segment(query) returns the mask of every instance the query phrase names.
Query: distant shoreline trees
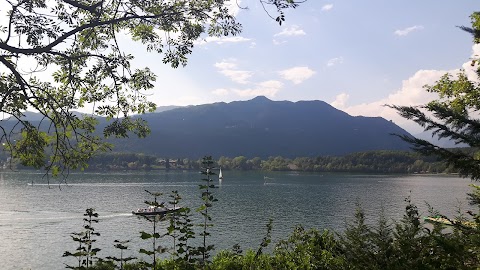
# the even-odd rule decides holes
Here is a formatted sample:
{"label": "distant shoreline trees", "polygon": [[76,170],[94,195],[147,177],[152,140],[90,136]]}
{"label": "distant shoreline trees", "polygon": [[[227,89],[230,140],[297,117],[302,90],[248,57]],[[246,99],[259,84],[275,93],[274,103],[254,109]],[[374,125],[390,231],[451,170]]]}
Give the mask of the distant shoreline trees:
{"label": "distant shoreline trees", "polygon": [[[431,156],[425,156],[419,153],[404,151],[382,150],[380,151],[373,151],[352,153],[344,156],[325,156],[288,158],[279,156],[263,159],[259,157],[248,158],[244,156],[239,156],[231,158],[223,156],[216,160],[217,166],[225,170],[254,171],[282,171],[315,172],[372,173],[400,174],[451,173],[457,172],[445,163]],[[113,152],[98,154],[90,161],[86,171],[115,171],[124,170],[139,171],[162,170],[199,170],[201,166],[201,159],[161,157],[139,153],[126,153]],[[475,152],[475,149],[461,149],[463,153]],[[13,163],[16,169],[29,169],[18,164]],[[4,168],[9,168],[8,164],[4,164]]]}

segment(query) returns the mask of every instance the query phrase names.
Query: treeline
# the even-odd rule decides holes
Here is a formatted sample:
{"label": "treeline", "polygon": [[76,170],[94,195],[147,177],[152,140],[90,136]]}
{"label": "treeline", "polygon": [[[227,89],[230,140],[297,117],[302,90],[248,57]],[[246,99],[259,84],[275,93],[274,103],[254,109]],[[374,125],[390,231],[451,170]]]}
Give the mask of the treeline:
{"label": "treeline", "polygon": [[317,172],[352,172],[375,173],[452,173],[451,169],[445,163],[433,157],[423,156],[417,153],[404,151],[369,151],[349,154],[344,156],[324,156],[313,158],[305,157],[301,157],[290,160],[279,157],[272,157],[261,163],[261,169],[270,171],[277,170],[287,170]]}
{"label": "treeline", "polygon": [[[418,153],[405,151],[370,151],[354,153],[342,156],[299,157],[292,159],[279,156],[262,159],[260,157],[248,158],[244,156],[230,157],[221,157],[216,161],[216,165],[224,170],[236,170],[291,171],[316,172],[342,172],[365,173],[456,173],[445,163],[434,157],[424,156]],[[177,158],[168,158],[138,153],[127,153],[111,152],[96,155],[89,163],[87,170],[100,170],[104,171],[113,170],[196,170],[201,169],[201,159]],[[4,168],[29,169],[13,162],[4,162]],[[475,149],[464,149],[460,151],[475,153]]]}
{"label": "treeline", "polygon": [[169,169],[198,170],[201,166],[201,159],[197,160],[194,160],[186,158],[162,158],[151,155],[148,155],[140,153],[124,153],[113,152],[109,153],[103,153],[95,156],[89,163],[88,170],[148,170]]}
{"label": "treeline", "polygon": [[[343,156],[300,157],[292,159],[279,156],[266,159],[262,159],[258,157],[248,158],[244,156],[240,156],[231,158],[222,156],[216,161],[218,166],[225,170],[253,170],[276,171],[333,172],[379,173],[454,173],[451,168],[447,166],[445,162],[440,161],[433,157],[424,156],[414,152],[402,151],[371,151],[365,152],[354,153]],[[165,158],[142,154],[134,153],[106,153],[95,156],[91,161],[88,169],[93,170],[158,170],[165,169],[198,170],[201,166],[201,159],[197,160],[185,158]]]}

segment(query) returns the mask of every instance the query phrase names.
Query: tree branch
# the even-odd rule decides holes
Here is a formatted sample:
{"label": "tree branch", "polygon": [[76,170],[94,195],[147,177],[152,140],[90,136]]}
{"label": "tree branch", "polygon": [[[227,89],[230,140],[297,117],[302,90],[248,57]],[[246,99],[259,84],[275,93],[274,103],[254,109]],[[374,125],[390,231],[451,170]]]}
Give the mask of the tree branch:
{"label": "tree branch", "polygon": [[31,55],[45,53],[50,51],[56,46],[64,41],[68,38],[75,34],[80,32],[86,29],[107,25],[115,24],[126,21],[137,19],[155,19],[160,17],[164,15],[137,15],[127,16],[110,20],[104,21],[97,21],[82,25],[77,27],[61,36],[51,43],[43,47],[27,48],[29,49],[15,47],[9,45],[4,42],[0,43],[0,48],[9,52],[18,54]]}

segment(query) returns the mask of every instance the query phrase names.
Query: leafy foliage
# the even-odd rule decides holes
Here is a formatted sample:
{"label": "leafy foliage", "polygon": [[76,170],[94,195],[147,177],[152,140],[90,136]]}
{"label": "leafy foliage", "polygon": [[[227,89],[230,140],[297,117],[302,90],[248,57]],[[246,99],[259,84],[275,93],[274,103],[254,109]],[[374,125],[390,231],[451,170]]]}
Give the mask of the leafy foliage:
{"label": "leafy foliage", "polygon": [[[407,119],[411,119],[420,125],[426,130],[430,130],[441,138],[449,138],[459,144],[463,143],[475,148],[480,146],[480,121],[477,116],[480,109],[480,85],[478,81],[480,77],[480,68],[478,54],[471,60],[471,65],[475,71],[475,75],[469,77],[468,73],[464,70],[459,71],[456,75],[446,74],[433,85],[425,86],[426,91],[438,94],[439,98],[425,105],[416,107],[406,106],[390,106],[398,111],[400,115]],[[455,168],[462,176],[469,177],[474,180],[480,180],[480,161],[478,153],[471,154],[455,150],[442,148],[423,140],[401,135],[400,137],[413,145],[414,149],[421,153],[428,155],[435,155]],[[476,12],[471,15],[472,24],[472,28],[464,27],[460,28],[474,35],[474,43],[480,43],[478,32],[480,29],[480,13]]]}
{"label": "leafy foliage", "polygon": [[83,231],[79,233],[71,233],[72,240],[78,243],[78,247],[74,253],[66,251],[63,255],[63,257],[75,257],[78,261],[78,267],[71,266],[67,265],[67,268],[74,269],[87,269],[93,265],[97,254],[101,249],[93,247],[93,243],[96,242],[95,236],[100,236],[100,233],[96,232],[92,225],[94,223],[98,223],[98,215],[93,208],[88,208],[84,214],[85,218],[83,220],[84,222]]}
{"label": "leafy foliage", "polygon": [[[139,251],[140,254],[144,254],[149,256],[152,258],[152,262],[143,262],[143,266],[150,267],[153,269],[157,269],[157,254],[161,254],[166,252],[167,248],[164,246],[158,245],[159,238],[163,238],[164,235],[160,234],[158,231],[157,225],[160,221],[165,219],[165,215],[156,214],[158,215],[146,216],[140,216],[152,223],[153,228],[152,233],[148,233],[144,231],[140,231],[140,238],[144,240],[152,240],[152,249],[149,250],[142,248]],[[164,202],[159,203],[156,199],[164,194],[157,192],[152,192],[145,190],[149,194],[154,197],[154,201],[146,201],[144,203],[150,207],[157,208],[161,208],[165,207]]]}
{"label": "leafy foliage", "polygon": [[202,160],[202,169],[201,174],[205,176],[202,178],[203,184],[199,185],[199,187],[202,192],[201,198],[203,202],[201,206],[196,210],[203,216],[203,224],[199,224],[202,226],[203,230],[199,235],[203,238],[203,246],[198,247],[198,253],[202,256],[201,260],[201,264],[204,265],[207,263],[210,256],[210,251],[214,250],[214,245],[208,245],[206,240],[210,233],[208,228],[214,226],[211,222],[212,218],[208,211],[213,205],[217,200],[213,195],[212,190],[215,186],[211,177],[213,175],[217,174],[213,171],[215,162],[211,156],[205,156]]}
{"label": "leafy foliage", "polygon": [[[0,27],[0,63],[3,67],[0,76],[0,111],[19,123],[11,130],[0,127],[1,142],[6,144],[12,156],[21,160],[22,164],[42,168],[54,175],[73,169],[86,167],[86,163],[96,152],[109,150],[110,145],[105,143],[102,137],[127,137],[133,134],[143,138],[151,132],[144,120],[129,115],[155,111],[155,104],[148,100],[146,92],[154,87],[156,76],[148,67],[137,67],[133,56],[123,49],[120,37],[126,35],[129,39],[141,43],[147,51],[161,55],[162,62],[174,68],[187,65],[187,57],[192,53],[195,41],[206,36],[218,36],[237,35],[242,30],[241,25],[228,9],[228,0],[177,1],[93,0],[78,1],[70,0],[54,1],[36,0],[8,1],[2,0],[0,5],[7,19]],[[268,0],[259,2],[265,7],[274,7],[282,19],[277,21],[280,25],[283,19],[283,10],[298,6],[293,0]],[[35,126],[24,119],[26,109],[38,111],[44,118]],[[105,117],[110,121],[103,129],[103,136],[94,132],[97,125],[96,115]],[[75,114],[75,110],[92,108],[92,116]]]}
{"label": "leafy foliage", "polygon": [[[196,253],[195,248],[191,245],[190,240],[195,238],[195,232],[193,229],[194,225],[191,218],[191,212],[190,208],[183,206],[180,210],[175,212],[171,214],[169,219],[170,223],[169,227],[167,228],[169,237],[170,235],[173,239],[173,245],[174,249],[173,253],[176,263],[183,265],[186,267],[189,265],[194,263],[196,261],[192,258]],[[177,206],[181,199],[181,198],[177,191],[172,191],[170,198],[173,200],[169,203],[174,207]]]}
{"label": "leafy foliage", "polygon": [[[248,158],[241,156],[231,158],[223,156],[217,160],[217,164],[225,170],[238,170],[291,171],[328,172],[353,172],[376,173],[450,173],[455,171],[444,162],[433,156],[427,156],[409,151],[392,151],[383,150],[379,151],[373,151],[352,153],[344,156],[299,157],[292,159],[279,156],[262,159],[260,157]],[[88,170],[144,170],[169,169],[179,169],[183,170],[188,169],[195,170],[200,169],[201,165],[202,159],[195,160],[184,158],[171,159],[136,153],[124,153],[112,152],[96,156],[90,161]],[[477,151],[475,148],[464,148],[457,150],[466,154],[471,154]],[[167,161],[169,165],[167,168]]]}
{"label": "leafy foliage", "polygon": [[133,260],[137,258],[133,257],[124,257],[124,251],[128,249],[128,248],[127,244],[131,241],[127,240],[123,241],[117,240],[114,241],[114,246],[115,248],[120,250],[120,257],[107,256],[106,259],[109,260],[110,260],[115,263],[118,262],[120,262],[120,266],[119,267],[120,269],[124,269],[123,267],[124,263]]}
{"label": "leafy foliage", "polygon": [[271,233],[273,226],[272,227],[273,219],[270,218],[268,223],[267,224],[267,232],[265,237],[263,238],[261,243],[256,253],[255,257],[257,258],[263,253],[263,249],[267,247],[271,242]]}
{"label": "leafy foliage", "polygon": [[287,239],[281,241],[276,245],[273,256],[275,269],[347,269],[346,260],[341,251],[341,246],[339,242],[335,237],[333,233],[327,230],[321,231],[314,229],[306,230],[301,226],[297,226],[292,233]]}
{"label": "leafy foliage", "polygon": [[[344,156],[299,157],[292,159],[279,156],[271,157],[263,160],[258,157],[247,159],[243,156],[233,158],[223,157],[219,158],[218,163],[223,169],[244,170],[286,171],[332,172],[353,172],[376,173],[417,173],[428,172],[432,173],[453,172],[447,165],[436,157],[426,156],[417,153],[404,151],[392,151],[383,150],[379,151],[372,151],[352,153]],[[460,149],[465,153],[474,152],[476,149]],[[240,159],[246,161],[241,163],[236,162]]]}

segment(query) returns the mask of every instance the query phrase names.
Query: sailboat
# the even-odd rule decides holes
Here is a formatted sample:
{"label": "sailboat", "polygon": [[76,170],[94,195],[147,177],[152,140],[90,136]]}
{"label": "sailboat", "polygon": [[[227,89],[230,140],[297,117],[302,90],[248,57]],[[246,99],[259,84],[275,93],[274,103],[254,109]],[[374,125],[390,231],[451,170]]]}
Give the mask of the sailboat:
{"label": "sailboat", "polygon": [[221,168],[220,167],[219,176],[219,181],[222,181],[223,180],[223,176]]}

